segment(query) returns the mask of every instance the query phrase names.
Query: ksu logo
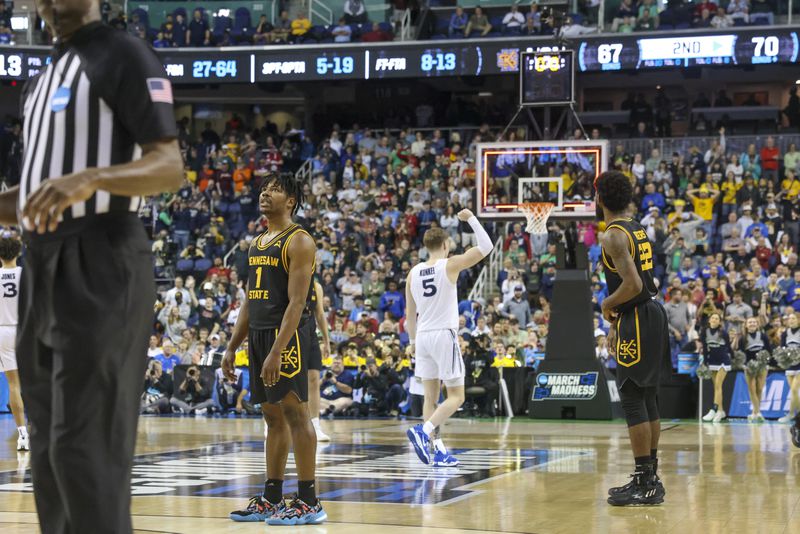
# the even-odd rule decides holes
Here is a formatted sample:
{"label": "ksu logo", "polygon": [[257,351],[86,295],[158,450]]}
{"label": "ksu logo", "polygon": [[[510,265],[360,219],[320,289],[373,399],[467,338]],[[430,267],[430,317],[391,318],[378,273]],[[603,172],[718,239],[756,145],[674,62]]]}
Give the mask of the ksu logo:
{"label": "ksu logo", "polygon": [[501,72],[519,72],[519,50],[512,48],[510,49],[501,49],[497,54],[497,65]]}
{"label": "ksu logo", "polygon": [[550,400],[592,400],[597,394],[598,372],[587,372],[585,373],[541,373],[537,375],[536,382],[531,399],[535,401]]}
{"label": "ksu logo", "polygon": [[406,64],[406,58],[399,57],[401,58],[377,58],[375,68],[377,72],[383,71],[405,71],[407,67]]}

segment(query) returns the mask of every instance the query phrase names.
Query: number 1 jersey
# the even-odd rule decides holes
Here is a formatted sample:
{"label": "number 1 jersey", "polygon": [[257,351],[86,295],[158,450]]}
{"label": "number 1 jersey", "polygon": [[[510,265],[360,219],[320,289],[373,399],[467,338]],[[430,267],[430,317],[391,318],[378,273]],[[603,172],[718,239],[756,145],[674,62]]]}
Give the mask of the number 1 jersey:
{"label": "number 1 jersey", "polygon": [[21,267],[16,267],[11,269],[0,268],[0,285],[2,285],[2,302],[0,305],[0,326],[17,326],[18,322],[18,306],[19,288],[21,277]]}
{"label": "number 1 jersey", "polygon": [[[606,232],[616,229],[623,232],[628,238],[630,252],[642,283],[642,289],[638,295],[618,308],[620,312],[625,312],[640,304],[649,300],[657,294],[657,290],[653,276],[653,248],[643,227],[636,221],[632,219],[619,219],[607,224]],[[612,258],[602,249],[602,257],[609,296],[622,284],[622,279],[613,263]]]}
{"label": "number 1 jersey", "polygon": [[447,275],[447,259],[441,259],[432,264],[421,263],[412,268],[410,281],[411,293],[417,308],[417,332],[437,330],[457,330],[459,325],[457,289],[456,285],[450,281]]}

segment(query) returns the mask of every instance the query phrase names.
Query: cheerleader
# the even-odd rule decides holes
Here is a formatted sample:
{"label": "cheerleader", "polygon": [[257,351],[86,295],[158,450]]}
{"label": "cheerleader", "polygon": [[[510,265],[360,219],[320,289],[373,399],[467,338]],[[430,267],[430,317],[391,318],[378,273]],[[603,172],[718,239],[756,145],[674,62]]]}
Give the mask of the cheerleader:
{"label": "cheerleader", "polygon": [[[791,367],[785,371],[786,379],[790,388],[790,410],[782,417],[778,421],[782,423],[787,423],[791,422],[800,409],[800,399],[798,396],[798,389],[800,389],[800,363]],[[800,321],[795,313],[788,315],[787,326],[781,337],[781,345],[785,347],[800,347]]]}
{"label": "cheerleader", "polygon": [[729,337],[722,324],[722,318],[720,313],[714,312],[708,316],[708,325],[701,337],[703,348],[704,361],[712,373],[712,381],[714,385],[714,397],[713,406],[703,418],[703,421],[720,422],[726,418],[723,400],[723,383],[727,374],[731,369],[731,349]]}
{"label": "cheerleader", "polygon": [[[738,340],[738,348],[743,351],[746,357],[746,363],[756,359],[758,353],[763,350],[771,351],[770,343],[766,332],[762,329],[758,318],[751,317],[746,320],[745,330]],[[752,374],[745,368],[745,376],[751,401],[751,413],[748,417],[748,421],[753,422],[763,422],[764,418],[760,412],[761,400],[766,382],[767,374],[767,367],[755,374]]]}

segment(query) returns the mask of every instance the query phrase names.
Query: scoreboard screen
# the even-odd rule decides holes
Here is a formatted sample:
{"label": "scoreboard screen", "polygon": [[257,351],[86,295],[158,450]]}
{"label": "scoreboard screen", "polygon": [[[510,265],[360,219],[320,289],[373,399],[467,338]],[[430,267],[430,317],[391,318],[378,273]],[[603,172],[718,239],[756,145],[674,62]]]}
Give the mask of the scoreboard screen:
{"label": "scoreboard screen", "polygon": [[521,54],[520,85],[520,104],[524,106],[538,106],[562,104],[570,104],[574,102],[574,81],[575,77],[574,60],[574,52],[570,50],[535,52],[526,52]]}

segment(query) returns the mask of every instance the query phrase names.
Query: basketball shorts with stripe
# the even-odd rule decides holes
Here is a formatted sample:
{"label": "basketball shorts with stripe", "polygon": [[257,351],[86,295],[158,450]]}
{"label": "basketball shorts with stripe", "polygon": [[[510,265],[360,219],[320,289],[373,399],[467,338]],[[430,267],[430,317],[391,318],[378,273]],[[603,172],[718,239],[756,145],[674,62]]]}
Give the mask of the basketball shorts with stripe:
{"label": "basketball shorts with stripe", "polygon": [[620,387],[629,379],[641,387],[658,386],[662,370],[667,370],[670,360],[667,317],[662,305],[655,300],[649,300],[619,314],[617,325],[617,343],[616,347],[617,371],[617,382]]}
{"label": "basketball shorts with stripe", "polygon": [[446,386],[455,387],[464,385],[465,367],[456,331],[447,329],[417,332],[415,348],[415,376],[425,380],[441,380]]}
{"label": "basketball shorts with stripe", "polygon": [[280,375],[277,384],[271,387],[265,386],[261,377],[261,373],[264,361],[271,350],[278,334],[278,329],[256,329],[250,328],[248,336],[249,346],[249,364],[251,396],[249,401],[254,404],[259,404],[265,402],[272,404],[280,403],[288,394],[294,393],[301,402],[308,402],[308,372],[307,361],[309,357],[310,349],[309,329],[304,325],[300,325],[282,352]]}

